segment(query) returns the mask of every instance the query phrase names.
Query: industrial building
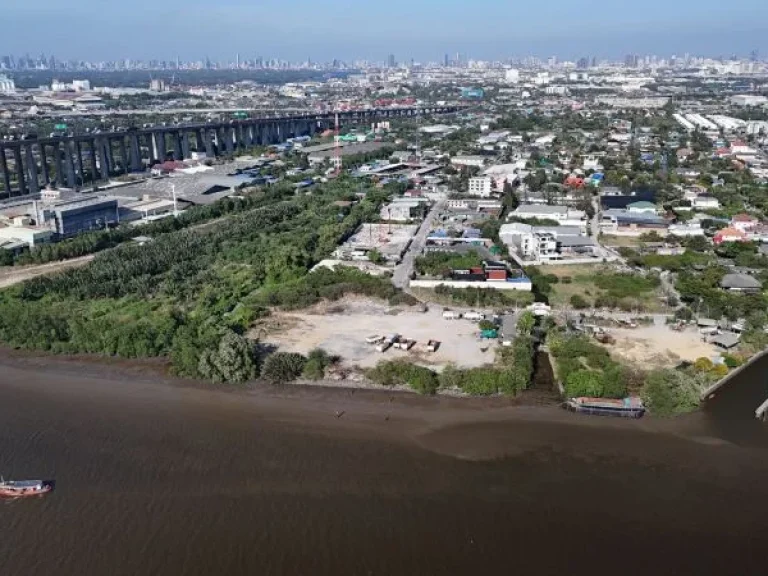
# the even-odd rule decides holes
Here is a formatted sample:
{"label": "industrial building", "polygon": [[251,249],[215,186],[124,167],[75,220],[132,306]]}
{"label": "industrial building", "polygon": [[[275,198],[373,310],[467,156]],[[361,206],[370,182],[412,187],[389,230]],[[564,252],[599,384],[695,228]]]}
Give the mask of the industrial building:
{"label": "industrial building", "polygon": [[45,221],[52,220],[55,226],[55,230],[60,238],[68,238],[89,231],[104,229],[119,222],[118,203],[116,198],[108,198],[92,197],[94,198],[78,199],[58,203],[49,209],[44,209]]}

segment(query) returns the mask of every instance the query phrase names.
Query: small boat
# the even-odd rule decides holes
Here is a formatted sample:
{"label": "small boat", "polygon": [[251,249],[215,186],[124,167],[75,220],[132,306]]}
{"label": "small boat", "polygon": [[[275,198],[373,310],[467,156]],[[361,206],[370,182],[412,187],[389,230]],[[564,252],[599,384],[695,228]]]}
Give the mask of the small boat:
{"label": "small boat", "polygon": [[582,398],[570,398],[564,403],[564,407],[569,410],[575,412],[593,415],[622,417],[629,418],[641,418],[645,412],[645,408],[640,398],[634,397],[630,397],[620,400],[580,397]]}
{"label": "small boat", "polygon": [[52,490],[52,484],[41,480],[6,481],[0,477],[0,498],[18,498],[44,495]]}

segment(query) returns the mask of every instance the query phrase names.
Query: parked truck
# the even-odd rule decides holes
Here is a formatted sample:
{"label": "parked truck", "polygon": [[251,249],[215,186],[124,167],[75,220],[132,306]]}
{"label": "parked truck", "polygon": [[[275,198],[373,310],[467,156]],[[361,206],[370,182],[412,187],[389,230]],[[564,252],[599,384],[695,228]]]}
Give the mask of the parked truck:
{"label": "parked truck", "polygon": [[376,346],[376,350],[380,352],[384,352],[394,345],[395,343],[399,342],[400,338],[401,338],[399,334],[391,334],[385,338]]}
{"label": "parked truck", "polygon": [[452,320],[457,319],[461,319],[463,315],[459,312],[454,311],[450,310],[444,310],[443,313],[443,318],[446,319]]}
{"label": "parked truck", "polygon": [[471,311],[467,313],[465,313],[463,317],[468,320],[475,321],[480,321],[485,319],[485,315],[481,313],[475,311]]}
{"label": "parked truck", "polygon": [[426,345],[425,347],[427,352],[433,353],[436,352],[442,342],[435,340],[429,340]]}
{"label": "parked truck", "polygon": [[394,343],[394,347],[401,350],[406,351],[410,350],[416,343],[416,341],[411,339],[403,338],[399,338],[397,342]]}

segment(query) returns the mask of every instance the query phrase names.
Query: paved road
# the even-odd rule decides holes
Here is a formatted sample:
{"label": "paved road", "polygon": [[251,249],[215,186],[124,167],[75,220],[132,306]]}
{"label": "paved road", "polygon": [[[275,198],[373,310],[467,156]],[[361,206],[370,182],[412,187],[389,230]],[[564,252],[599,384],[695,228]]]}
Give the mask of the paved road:
{"label": "paved road", "polygon": [[441,201],[434,204],[419,228],[401,262],[395,269],[392,280],[394,285],[398,288],[403,289],[408,287],[414,264],[414,260],[422,251],[426,243],[426,239],[434,220],[444,207],[446,201]]}

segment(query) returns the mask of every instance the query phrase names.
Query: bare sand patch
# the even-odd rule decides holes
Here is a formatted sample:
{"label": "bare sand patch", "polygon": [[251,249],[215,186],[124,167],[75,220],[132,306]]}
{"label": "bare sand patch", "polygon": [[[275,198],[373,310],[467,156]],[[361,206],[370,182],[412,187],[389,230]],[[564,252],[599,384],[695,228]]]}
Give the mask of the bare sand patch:
{"label": "bare sand patch", "polygon": [[616,338],[615,344],[606,346],[612,354],[633,364],[641,365],[646,368],[675,366],[682,361],[688,361],[692,362],[701,357],[711,357],[718,352],[712,345],[703,341],[699,333],[693,330],[687,330],[680,332],[672,330],[666,326],[651,325],[639,327],[635,329],[612,329],[610,334]]}
{"label": "bare sand patch", "polygon": [[[262,341],[277,346],[279,350],[305,354],[315,348],[322,348],[328,353],[340,356],[345,366],[374,367],[379,361],[403,358],[439,369],[451,362],[460,367],[475,367],[493,362],[495,341],[480,341],[477,324],[466,320],[447,320],[442,317],[442,308],[434,306],[424,313],[413,307],[391,307],[383,303],[365,299],[347,299],[341,302],[324,304],[305,311],[275,314],[270,322],[282,324],[283,328],[256,327]],[[366,342],[367,337],[375,335],[385,336],[395,334],[417,341],[416,346],[409,352],[392,349],[382,353]],[[436,353],[426,353],[422,347],[430,340],[438,340],[442,344]]]}

